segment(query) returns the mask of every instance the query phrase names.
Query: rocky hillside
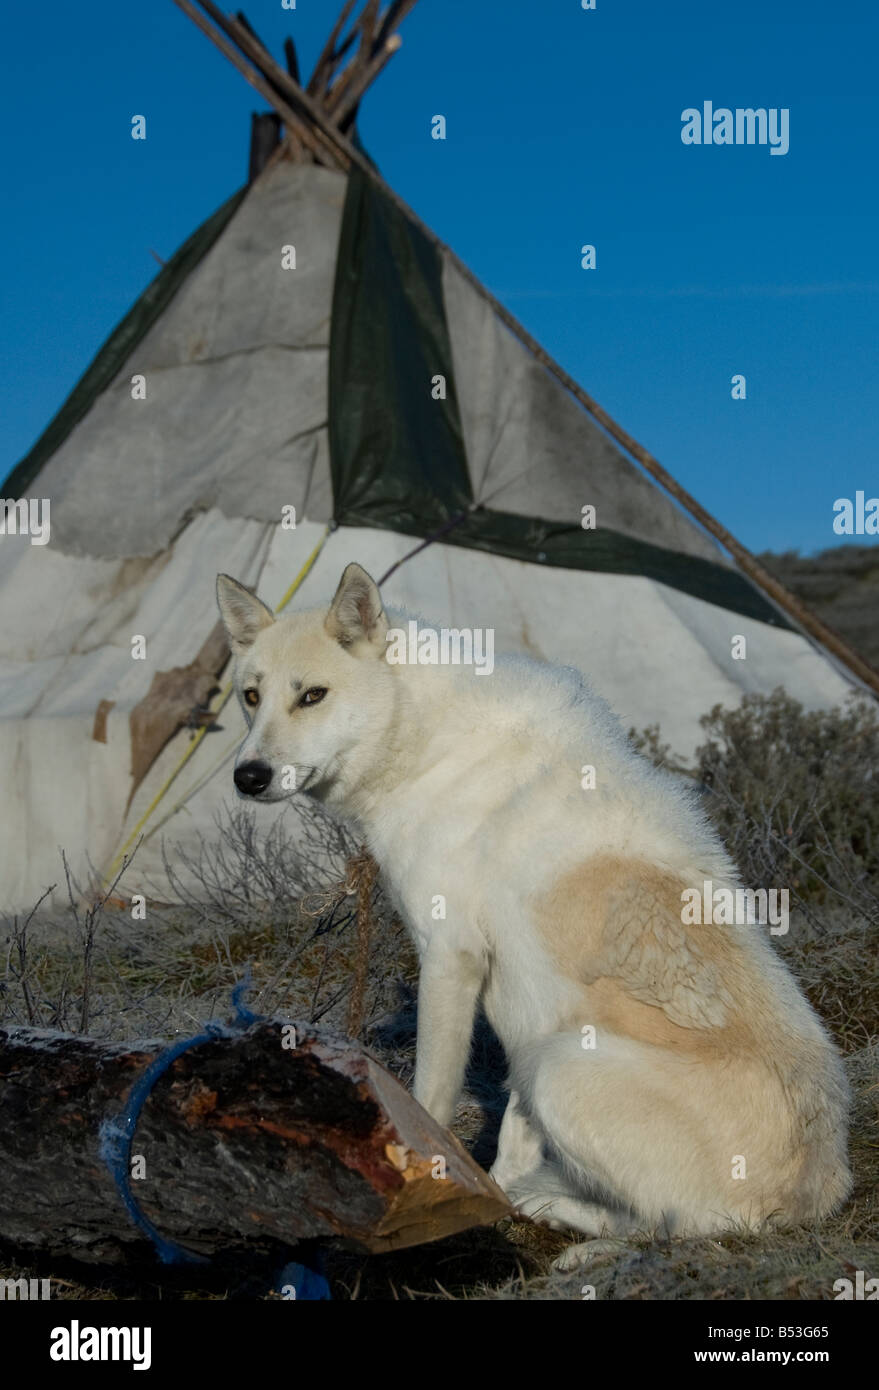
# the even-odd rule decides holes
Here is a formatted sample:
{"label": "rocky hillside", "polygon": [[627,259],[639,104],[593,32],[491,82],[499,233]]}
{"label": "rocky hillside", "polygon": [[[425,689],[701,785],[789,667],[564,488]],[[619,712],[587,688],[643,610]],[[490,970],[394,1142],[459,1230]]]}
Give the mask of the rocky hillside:
{"label": "rocky hillside", "polygon": [[762,564],[857,650],[874,668],[879,669],[879,546],[844,545],[828,549],[814,556],[803,557],[794,551],[779,554],[763,553],[759,557]]}

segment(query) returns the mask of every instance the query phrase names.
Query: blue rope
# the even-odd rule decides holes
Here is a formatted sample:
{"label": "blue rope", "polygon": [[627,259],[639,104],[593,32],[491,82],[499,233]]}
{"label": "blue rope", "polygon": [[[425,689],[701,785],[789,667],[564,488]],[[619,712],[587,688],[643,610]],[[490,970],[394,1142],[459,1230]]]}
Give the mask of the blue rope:
{"label": "blue rope", "polygon": [[163,1263],[209,1264],[208,1259],[165,1239],[142,1210],[132,1190],[130,1174],[132,1141],[144,1105],[158,1080],[183,1053],[206,1042],[221,1038],[230,1038],[259,1021],[259,1017],[245,1006],[243,998],[251,983],[249,969],[233,988],[231,998],[235,1016],[233,1023],[228,1025],[215,1021],[209,1022],[199,1034],[187,1039],[180,1039],[166,1048],[155,1057],[132,1087],[125,1107],[116,1117],[105,1119],[99,1127],[99,1153],[109,1170],[133,1223],[149,1237]]}
{"label": "blue rope", "polygon": [[288,1290],[292,1287],[295,1299],[299,1301],[331,1301],[330,1287],[323,1272],[321,1251],[315,1250],[312,1255],[313,1267],[299,1262],[290,1262],[278,1274],[275,1284],[275,1291],[279,1293],[286,1299],[290,1297]]}
{"label": "blue rope", "polygon": [[[175,1041],[156,1056],[132,1087],[124,1108],[116,1117],[103,1120],[99,1129],[99,1153],[107,1166],[134,1225],[146,1234],[152,1242],[161,1261],[166,1264],[211,1264],[209,1259],[164,1238],[140,1207],[131,1186],[131,1145],[143,1107],[158,1080],[183,1053],[203,1043],[220,1038],[231,1038],[263,1019],[246,1007],[244,997],[251,984],[249,968],[232,989],[231,1000],[235,1016],[230,1025],[212,1020],[194,1037]],[[323,1274],[321,1253],[316,1247],[313,1253],[314,1269],[302,1263],[288,1263],[278,1277],[278,1289],[292,1284],[299,1300],[327,1300],[331,1298],[329,1286]]]}
{"label": "blue rope", "polygon": [[99,1128],[100,1156],[107,1165],[126,1208],[134,1224],[151,1239],[162,1263],[190,1263],[207,1264],[208,1260],[164,1238],[142,1210],[131,1189],[130,1170],[131,1144],[142,1109],[156,1082],[180,1055],[191,1048],[214,1038],[223,1036],[228,1031],[221,1025],[209,1025],[193,1038],[180,1040],[160,1053],[146,1069],[131,1089],[126,1107],[117,1117],[103,1120]]}

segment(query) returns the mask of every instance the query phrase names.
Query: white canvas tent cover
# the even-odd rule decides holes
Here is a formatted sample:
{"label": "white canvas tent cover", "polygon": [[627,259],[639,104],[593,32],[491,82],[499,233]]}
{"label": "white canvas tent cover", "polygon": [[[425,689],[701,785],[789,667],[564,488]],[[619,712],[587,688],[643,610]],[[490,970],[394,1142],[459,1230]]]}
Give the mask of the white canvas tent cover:
{"label": "white canvas tent cover", "polygon": [[[11,534],[0,539],[0,710],[6,783],[0,839],[0,909],[24,908],[61,875],[60,848],[78,877],[107,866],[190,745],[194,730],[181,727],[156,759],[130,805],[132,749],[129,719],[159,672],[191,663],[216,621],[214,586],[217,571],[230,572],[274,605],[320,546],[291,606],[307,608],[330,598],[345,564],[356,559],[377,578],[441,527],[444,534],[394,571],[383,591],[385,599],[447,626],[496,629],[496,647],[580,667],[630,727],[660,723],[664,739],[685,755],[699,742],[699,718],[714,704],[783,685],[809,709],[838,704],[851,688],[849,678],[745,578],[709,535],[632,462],[501,322],[491,303],[363,176],[278,157],[187,242],[116,330],[41,440],[5,483],[4,496],[51,499],[51,541],[43,547]],[[230,765],[244,722],[230,701],[153,815],[125,885],[163,890],[162,841],[189,849],[216,833],[216,813],[235,804]],[[580,524],[583,504],[595,505],[599,527],[586,532]],[[282,268],[281,247],[295,245],[296,270]],[[747,639],[747,660],[732,659],[733,636]],[[146,638],[146,660],[131,659],[134,635]],[[282,526],[283,507],[296,507],[296,529]],[[146,399],[132,396],[135,375],[146,380]],[[436,375],[446,379],[445,399],[433,399]]]}

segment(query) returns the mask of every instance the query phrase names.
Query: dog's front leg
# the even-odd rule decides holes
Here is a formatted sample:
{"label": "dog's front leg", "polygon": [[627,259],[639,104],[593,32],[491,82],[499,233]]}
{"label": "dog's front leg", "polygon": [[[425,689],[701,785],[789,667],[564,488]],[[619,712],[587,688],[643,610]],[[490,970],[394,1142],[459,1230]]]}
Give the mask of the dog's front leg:
{"label": "dog's front leg", "polygon": [[448,1125],[453,1117],[456,1103],[462,1086],[469,1053],[476,1005],[485,976],[485,963],[479,955],[435,935],[422,958],[418,997],[418,1013],[414,1093],[417,1100],[440,1124]]}

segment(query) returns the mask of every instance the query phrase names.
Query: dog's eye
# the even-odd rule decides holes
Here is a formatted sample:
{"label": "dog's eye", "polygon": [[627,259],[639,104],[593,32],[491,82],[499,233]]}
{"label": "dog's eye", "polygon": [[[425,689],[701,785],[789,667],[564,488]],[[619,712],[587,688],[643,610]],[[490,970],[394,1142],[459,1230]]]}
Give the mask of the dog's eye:
{"label": "dog's eye", "polygon": [[328,692],[326,688],[315,687],[307,690],[299,703],[303,706],[309,706],[320,702]]}
{"label": "dog's eye", "polygon": [[253,688],[249,688],[243,691],[244,700],[247,705],[253,707],[257,706],[259,702],[259,693],[257,689]]}

